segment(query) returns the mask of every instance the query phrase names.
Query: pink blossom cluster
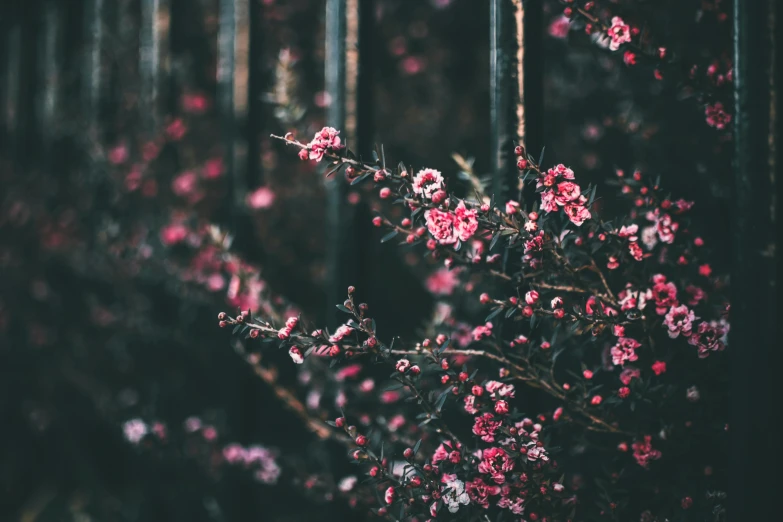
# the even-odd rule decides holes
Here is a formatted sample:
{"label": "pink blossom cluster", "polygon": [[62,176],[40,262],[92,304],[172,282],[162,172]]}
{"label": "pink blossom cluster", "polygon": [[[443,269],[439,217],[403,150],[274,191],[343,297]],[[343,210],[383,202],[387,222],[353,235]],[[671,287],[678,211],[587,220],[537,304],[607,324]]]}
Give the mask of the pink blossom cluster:
{"label": "pink blossom cluster", "polygon": [[631,42],[631,31],[629,26],[619,16],[614,16],[611,20],[611,25],[607,31],[610,40],[609,49],[616,52],[620,47],[623,44]]}
{"label": "pink blossom cluster", "polygon": [[316,133],[314,137],[299,154],[300,159],[305,160],[309,159],[319,162],[323,159],[324,155],[337,153],[343,149],[344,147],[339,136],[339,131],[331,127],[325,127]]}
{"label": "pink blossom cluster", "polygon": [[253,475],[255,479],[262,483],[272,485],[277,483],[281,473],[281,469],[276,460],[276,455],[272,450],[260,445],[254,445],[246,447],[236,443],[232,443],[225,446],[222,451],[223,457],[228,464],[240,464],[247,468],[253,468]]}
{"label": "pink blossom cluster", "polygon": [[582,194],[579,185],[570,180],[575,180],[574,171],[560,164],[542,174],[537,183],[537,187],[541,190],[541,209],[547,213],[557,211],[562,207],[568,217],[575,225],[580,226],[591,217],[590,211],[586,208],[587,197]]}
{"label": "pink blossom cluster", "polygon": [[430,209],[425,212],[426,225],[428,230],[438,243],[442,245],[454,245],[461,241],[467,241],[477,232],[479,224],[477,218],[478,210],[467,208],[464,201],[460,201],[456,208],[453,212],[449,211],[442,211],[435,208]]}

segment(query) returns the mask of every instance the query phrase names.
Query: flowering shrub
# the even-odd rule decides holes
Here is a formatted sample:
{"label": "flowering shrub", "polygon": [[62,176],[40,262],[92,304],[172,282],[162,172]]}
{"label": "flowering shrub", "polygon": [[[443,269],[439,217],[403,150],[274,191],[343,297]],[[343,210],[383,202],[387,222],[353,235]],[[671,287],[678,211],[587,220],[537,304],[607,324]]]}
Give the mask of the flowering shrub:
{"label": "flowering shrub", "polygon": [[[658,184],[638,171],[627,177],[620,171],[616,180],[627,214],[607,219],[596,210],[597,185],[580,185],[578,175],[562,164],[547,169],[520,145],[516,147],[520,180],[535,187],[536,201],[499,201],[473,184],[474,196],[459,198],[441,171],[388,166],[382,150],[369,163],[342,146],[336,129],[325,128],[309,143],[298,142],[290,133],[282,140],[300,150],[300,158],[330,161],[329,174],[350,168],[353,185],[371,179],[380,187],[379,196],[403,207],[407,216],[398,223],[381,215],[373,223],[387,231],[381,241],[404,238],[401,244],[423,249],[465,284],[471,303],[454,302],[442,315],[469,318],[475,326],[465,332],[443,316],[427,326],[423,338],[407,342],[379,331],[366,303],[358,301],[356,288],[348,288],[346,302],[337,305],[347,318],[334,332],[307,326],[305,320],[292,316],[283,324],[248,309],[218,316],[220,327],[234,326],[234,334],[247,341],[246,356],[253,365],[273,345],[286,350],[295,364],[304,366],[304,384],[315,385],[316,396],[300,414],[311,429],[342,444],[367,480],[341,489],[356,504],[390,519],[539,520],[720,520],[724,512],[725,471],[715,452],[726,445],[724,352],[729,325],[725,278],[714,275],[706,259],[705,241],[692,230],[688,214],[694,202],[669,197]],[[313,376],[331,374],[333,382],[342,383],[347,375],[367,377],[352,391],[340,384],[333,407],[319,401],[326,388]],[[389,386],[376,393],[377,364],[386,369]],[[484,308],[486,317],[476,322],[476,304]]]}

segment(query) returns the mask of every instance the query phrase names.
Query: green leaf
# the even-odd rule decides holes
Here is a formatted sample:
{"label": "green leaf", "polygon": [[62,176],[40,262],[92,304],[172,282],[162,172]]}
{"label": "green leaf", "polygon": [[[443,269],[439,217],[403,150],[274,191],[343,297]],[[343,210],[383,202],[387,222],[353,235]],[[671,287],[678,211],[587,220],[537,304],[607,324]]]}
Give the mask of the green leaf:
{"label": "green leaf", "polygon": [[415,455],[418,453],[422,441],[420,438],[415,445],[413,449],[414,456]]}
{"label": "green leaf", "polygon": [[490,243],[489,247],[490,251],[493,250],[493,249],[501,236],[501,232],[497,232],[493,237]]}
{"label": "green leaf", "polygon": [[352,314],[351,310],[341,304],[337,304],[336,307],[341,311],[348,314]]}
{"label": "green leaf", "polygon": [[394,237],[398,235],[398,231],[397,230],[393,230],[381,238],[380,243],[384,243],[394,238]]}
{"label": "green leaf", "polygon": [[372,171],[367,171],[361,175],[351,181],[350,185],[352,186],[357,184],[363,181],[372,174],[373,174]]}
{"label": "green leaf", "polygon": [[345,165],[342,161],[335,166],[327,170],[325,174],[325,177],[329,177],[342,168]]}
{"label": "green leaf", "polygon": [[497,316],[503,311],[503,307],[498,307],[486,317],[484,322],[488,322],[492,319]]}

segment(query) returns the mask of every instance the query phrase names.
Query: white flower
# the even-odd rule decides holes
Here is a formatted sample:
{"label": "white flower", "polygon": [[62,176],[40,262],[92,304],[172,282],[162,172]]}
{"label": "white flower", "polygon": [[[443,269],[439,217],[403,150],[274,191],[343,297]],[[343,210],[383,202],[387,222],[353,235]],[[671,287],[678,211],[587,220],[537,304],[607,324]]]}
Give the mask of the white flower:
{"label": "white flower", "polygon": [[303,354],[299,348],[294,346],[289,349],[289,354],[295,364],[303,364],[304,360]]}
{"label": "white flower", "polygon": [[448,506],[448,508],[451,513],[456,513],[459,509],[460,504],[465,505],[470,504],[470,499],[468,495],[465,491],[465,487],[463,482],[457,479],[446,482],[446,489],[450,491],[443,496],[443,500]]}
{"label": "white flower", "polygon": [[641,234],[642,242],[648,250],[652,250],[658,242],[657,232],[655,226],[650,226],[643,229]]}
{"label": "white flower", "polygon": [[133,419],[124,423],[123,428],[125,438],[130,442],[137,445],[148,432],[148,427],[141,419]]}
{"label": "white flower", "polygon": [[344,477],[338,484],[338,489],[342,492],[347,492],[352,490],[357,482],[357,477],[352,475]]}

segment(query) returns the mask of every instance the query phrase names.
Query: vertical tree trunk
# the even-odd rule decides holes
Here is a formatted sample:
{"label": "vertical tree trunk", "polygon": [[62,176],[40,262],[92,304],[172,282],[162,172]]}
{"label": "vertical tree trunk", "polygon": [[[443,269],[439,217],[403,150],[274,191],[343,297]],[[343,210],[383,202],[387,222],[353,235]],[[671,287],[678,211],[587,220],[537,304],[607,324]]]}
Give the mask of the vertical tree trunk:
{"label": "vertical tree trunk", "polygon": [[780,124],[778,113],[780,63],[780,5],[774,0],[734,1],[735,115],[735,195],[733,245],[730,351],[732,377],[731,462],[729,497],[730,520],[760,520],[780,511],[778,495],[781,486],[779,436],[773,426],[777,427],[781,418],[780,404],[772,398],[779,396],[779,375],[783,362],[780,346],[782,336],[778,302],[780,231],[777,225],[780,160],[779,146]]}

